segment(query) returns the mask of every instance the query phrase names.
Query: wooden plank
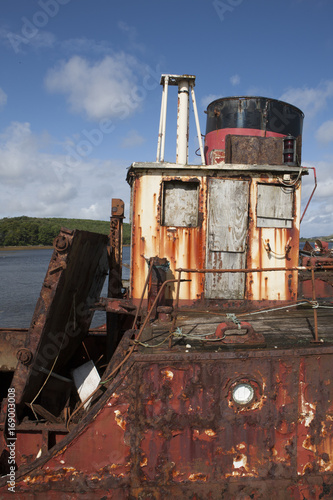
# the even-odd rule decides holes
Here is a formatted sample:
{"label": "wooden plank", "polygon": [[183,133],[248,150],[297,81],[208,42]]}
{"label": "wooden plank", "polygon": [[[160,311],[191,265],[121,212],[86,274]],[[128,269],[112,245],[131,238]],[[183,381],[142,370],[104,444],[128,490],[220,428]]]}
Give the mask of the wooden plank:
{"label": "wooden plank", "polygon": [[241,252],[245,251],[247,229],[248,213],[249,191],[249,186],[247,181],[223,179],[210,179],[209,188],[209,218],[208,227],[209,235],[208,242],[210,251]]}
{"label": "wooden plank", "polygon": [[[246,243],[248,219],[249,185],[247,181],[223,179],[210,179],[209,190],[208,248],[207,257],[207,268],[229,269],[245,268],[246,264]],[[205,297],[213,299],[244,299],[245,279],[244,273],[235,273],[217,274],[211,273],[206,275],[205,288]]]}
{"label": "wooden plank", "polygon": [[[245,273],[228,273],[222,274],[214,273],[206,274],[206,298],[215,299],[244,299],[245,281]],[[246,252],[233,253],[225,252],[209,252],[209,257],[207,265],[208,268],[224,269],[243,269],[246,265]]]}
{"label": "wooden plank", "polygon": [[[56,424],[60,423],[60,419],[59,419],[40,405],[38,404],[33,404],[32,407],[35,412],[46,420],[52,423]],[[28,404],[26,405],[30,407]]]}
{"label": "wooden plank", "polygon": [[198,223],[198,183],[177,181],[168,181],[164,183],[164,200],[163,221],[163,225],[167,226],[184,227],[195,227]]}

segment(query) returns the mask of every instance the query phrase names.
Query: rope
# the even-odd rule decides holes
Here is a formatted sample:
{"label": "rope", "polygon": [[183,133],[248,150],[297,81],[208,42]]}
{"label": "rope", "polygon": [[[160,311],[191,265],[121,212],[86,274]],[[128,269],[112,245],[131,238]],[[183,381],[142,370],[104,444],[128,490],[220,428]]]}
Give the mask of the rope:
{"label": "rope", "polygon": [[[198,340],[206,338],[208,334],[207,333],[201,334],[195,334],[195,335],[183,333],[181,328],[177,327],[175,332],[173,332],[173,336],[180,339],[183,338],[191,339],[193,340],[200,339]],[[213,335],[215,334],[211,334],[209,335]]]}
{"label": "rope", "polygon": [[292,304],[285,306],[263,310],[256,311],[242,314],[242,316],[253,315],[257,314],[266,313],[279,310],[288,309],[292,307],[296,307],[300,305],[308,304],[310,303],[314,309],[315,308],[319,307],[317,302],[305,301],[302,302],[297,302],[296,304]]}
{"label": "rope", "polygon": [[158,347],[165,343],[172,335],[172,334],[167,337],[161,342],[157,344],[152,345],[147,343],[141,342],[136,340],[132,341],[135,343],[133,344],[139,345],[146,348],[153,348]]}
{"label": "rope", "polygon": [[236,324],[239,330],[241,329],[241,324],[240,322],[234,313],[228,313],[227,312],[226,317],[229,319],[235,324]]}

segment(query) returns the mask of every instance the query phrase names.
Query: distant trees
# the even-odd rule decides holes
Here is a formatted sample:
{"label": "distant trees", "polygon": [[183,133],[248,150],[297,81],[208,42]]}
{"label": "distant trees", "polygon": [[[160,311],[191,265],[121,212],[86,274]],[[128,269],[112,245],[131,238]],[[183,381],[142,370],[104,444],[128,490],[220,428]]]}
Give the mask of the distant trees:
{"label": "distant trees", "polygon": [[[78,229],[105,234],[109,234],[109,222],[105,221],[86,220],[78,219],[48,218],[35,218],[24,216],[21,217],[7,218],[0,219],[0,246],[19,246],[40,245],[47,246],[52,245],[52,242],[59,232],[61,227],[65,227],[71,229]],[[130,244],[130,224],[125,223],[123,233],[123,244]]]}

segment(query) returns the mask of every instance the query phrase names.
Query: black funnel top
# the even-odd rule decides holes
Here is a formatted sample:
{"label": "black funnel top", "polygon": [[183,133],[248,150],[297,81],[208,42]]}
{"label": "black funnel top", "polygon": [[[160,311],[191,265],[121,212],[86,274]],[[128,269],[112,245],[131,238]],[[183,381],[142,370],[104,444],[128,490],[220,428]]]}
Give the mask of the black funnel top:
{"label": "black funnel top", "polygon": [[207,108],[207,121],[206,134],[216,130],[230,128],[240,128],[266,130],[276,134],[289,135],[296,137],[301,136],[304,116],[302,111],[296,107],[285,102],[269,98],[261,97],[248,97],[229,97],[216,100],[209,104]]}

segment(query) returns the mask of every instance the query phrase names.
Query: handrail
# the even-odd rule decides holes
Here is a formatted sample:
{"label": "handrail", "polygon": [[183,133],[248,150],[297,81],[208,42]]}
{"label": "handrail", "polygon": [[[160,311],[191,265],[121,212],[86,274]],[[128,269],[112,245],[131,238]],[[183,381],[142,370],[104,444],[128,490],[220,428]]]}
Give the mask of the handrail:
{"label": "handrail", "polygon": [[[307,270],[311,271],[313,266],[299,266],[295,267],[285,267],[263,268],[251,268],[241,269],[243,268],[235,269],[205,269],[183,268],[178,268],[175,270],[176,272],[197,273],[235,273],[239,272],[244,273],[260,272],[283,271],[298,271]],[[333,269],[333,265],[324,265],[322,266],[314,267],[314,269]]]}

